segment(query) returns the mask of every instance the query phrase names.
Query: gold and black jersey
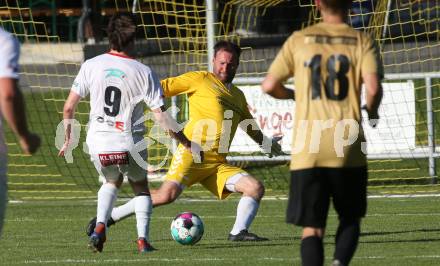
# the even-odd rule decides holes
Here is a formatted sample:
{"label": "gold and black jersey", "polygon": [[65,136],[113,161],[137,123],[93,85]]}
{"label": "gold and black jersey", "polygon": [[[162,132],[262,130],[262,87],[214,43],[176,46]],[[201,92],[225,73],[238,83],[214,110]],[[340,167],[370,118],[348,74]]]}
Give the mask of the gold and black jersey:
{"label": "gold and black jersey", "polygon": [[362,75],[372,73],[383,75],[383,68],[379,58],[378,50],[372,38],[366,34],[355,30],[346,24],[337,24],[319,23],[294,33],[286,41],[269,69],[269,73],[279,80],[285,80],[290,77],[294,77],[296,102],[295,121],[293,136],[291,169],[296,170],[317,167],[354,167],[366,165],[366,156],[362,150],[365,140],[361,124],[360,100],[362,80]]}

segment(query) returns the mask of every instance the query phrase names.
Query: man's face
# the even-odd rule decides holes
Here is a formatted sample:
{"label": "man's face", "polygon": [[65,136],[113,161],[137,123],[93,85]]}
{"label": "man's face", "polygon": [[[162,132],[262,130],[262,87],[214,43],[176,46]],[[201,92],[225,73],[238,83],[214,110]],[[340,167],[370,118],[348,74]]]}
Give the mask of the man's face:
{"label": "man's face", "polygon": [[232,82],[232,81],[235,76],[238,66],[239,62],[239,60],[235,54],[224,50],[219,50],[215,55],[213,59],[213,72],[219,80],[223,82],[224,83],[228,83]]}

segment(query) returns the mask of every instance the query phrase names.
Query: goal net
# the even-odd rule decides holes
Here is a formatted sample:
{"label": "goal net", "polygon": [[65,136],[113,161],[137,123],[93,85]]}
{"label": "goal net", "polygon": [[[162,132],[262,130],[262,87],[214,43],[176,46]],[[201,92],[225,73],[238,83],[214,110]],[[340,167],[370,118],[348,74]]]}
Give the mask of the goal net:
{"label": "goal net", "polygon": [[[365,125],[369,153],[370,193],[439,193],[439,186],[431,184],[436,169],[432,166],[439,151],[431,144],[438,142],[440,98],[438,67],[440,63],[439,45],[440,0],[406,1],[369,0],[354,1],[349,21],[354,27],[371,33],[379,45],[386,75],[384,82],[385,95],[381,109],[381,122],[375,131]],[[85,45],[76,42],[76,27],[81,15],[81,7],[60,7],[43,4],[30,6],[31,1],[10,1],[0,1],[0,25],[17,36],[22,44],[20,63],[20,85],[26,97],[28,121],[32,129],[42,136],[43,146],[36,156],[23,156],[10,129],[5,132],[9,151],[9,192],[12,199],[52,199],[95,198],[100,183],[84,144],[89,109],[87,100],[80,103],[76,113],[78,142],[71,155],[71,163],[57,156],[60,143],[57,133],[61,133],[62,109],[72,83],[82,61],[106,51],[107,45],[105,38],[95,45]],[[226,39],[237,42],[243,49],[239,69],[234,82],[244,91],[252,112],[267,136],[282,136],[281,144],[287,152],[290,148],[294,101],[279,102],[261,94],[259,84],[283,42],[291,33],[319,21],[319,14],[312,0],[287,1],[277,0],[215,0],[215,40]],[[129,1],[105,1],[100,8],[99,28],[104,28],[110,14],[119,11],[134,12],[138,19],[138,59],[151,67],[163,78],[191,71],[208,69],[208,44],[206,2],[199,0],[173,1],[169,0]],[[266,183],[268,194],[286,191],[289,180],[288,157],[268,159],[244,133],[238,132],[231,147],[230,162],[243,167]],[[150,121],[148,125],[150,177],[161,176],[166,172],[175,145],[168,136]],[[187,121],[188,111],[185,95],[167,101],[179,122]],[[201,197],[196,188],[191,195]],[[130,188],[123,191],[130,194]]]}

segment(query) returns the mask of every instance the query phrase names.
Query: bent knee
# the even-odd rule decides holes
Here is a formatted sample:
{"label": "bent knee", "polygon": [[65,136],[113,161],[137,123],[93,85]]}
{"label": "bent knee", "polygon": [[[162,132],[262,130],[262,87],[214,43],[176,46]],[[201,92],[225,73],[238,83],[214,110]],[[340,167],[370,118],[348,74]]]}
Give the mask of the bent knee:
{"label": "bent knee", "polygon": [[262,182],[258,180],[257,179],[257,183],[255,187],[255,190],[257,194],[260,199],[264,196],[265,192],[265,188]]}
{"label": "bent knee", "polygon": [[115,186],[119,189],[122,185],[123,181],[123,177],[121,176],[119,177],[118,178],[113,180],[114,179],[107,179],[106,182],[107,183],[111,184]]}
{"label": "bent knee", "polygon": [[244,195],[250,196],[258,200],[259,200],[263,197],[265,192],[265,188],[262,182],[258,180],[252,178],[252,179],[247,180],[246,184],[243,189],[243,191],[242,191]]}

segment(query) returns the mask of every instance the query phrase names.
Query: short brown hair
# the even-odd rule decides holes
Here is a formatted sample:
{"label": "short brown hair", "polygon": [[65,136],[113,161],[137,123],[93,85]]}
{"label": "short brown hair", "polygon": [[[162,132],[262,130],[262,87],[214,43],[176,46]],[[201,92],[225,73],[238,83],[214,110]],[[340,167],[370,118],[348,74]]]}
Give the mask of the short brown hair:
{"label": "short brown hair", "polygon": [[324,6],[332,11],[336,12],[341,11],[346,11],[350,9],[352,4],[353,0],[320,0],[323,5],[324,3]]}
{"label": "short brown hair", "polygon": [[136,28],[135,21],[134,17],[130,14],[126,14],[116,13],[111,17],[107,27],[107,31],[110,47],[110,48],[119,52],[123,51],[132,41],[133,43],[136,36]]}
{"label": "short brown hair", "polygon": [[222,40],[222,41],[217,42],[214,47],[214,57],[215,57],[218,51],[223,50],[232,53],[236,55],[237,59],[239,59],[241,52],[241,48],[236,44],[229,41]]}

